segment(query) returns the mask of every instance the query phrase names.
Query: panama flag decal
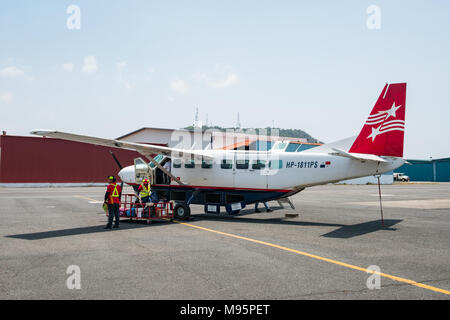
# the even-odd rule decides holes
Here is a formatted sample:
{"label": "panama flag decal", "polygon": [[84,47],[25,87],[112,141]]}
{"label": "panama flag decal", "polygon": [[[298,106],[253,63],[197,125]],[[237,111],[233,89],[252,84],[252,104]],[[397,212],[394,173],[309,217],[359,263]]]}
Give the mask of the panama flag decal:
{"label": "panama flag decal", "polygon": [[325,161],[327,162],[322,162],[320,166],[320,168],[325,168],[329,166],[330,164],[331,166],[331,162],[329,161]]}

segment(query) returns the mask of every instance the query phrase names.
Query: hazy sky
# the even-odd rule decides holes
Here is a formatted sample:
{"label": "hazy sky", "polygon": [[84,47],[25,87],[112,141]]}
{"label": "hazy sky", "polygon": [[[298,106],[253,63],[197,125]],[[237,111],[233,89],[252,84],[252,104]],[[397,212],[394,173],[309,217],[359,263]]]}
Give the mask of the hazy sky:
{"label": "hazy sky", "polygon": [[[407,82],[405,148],[405,156],[411,158],[450,157],[450,1],[218,1],[55,1],[36,1],[2,0],[0,6],[0,129],[12,134],[24,135],[33,129],[44,128],[114,138],[144,126],[176,128],[192,124],[197,106],[200,120],[204,121],[207,113],[210,125],[235,126],[238,111],[242,126],[255,127],[271,126],[302,129],[321,141],[330,142],[358,134],[373,105],[386,82]],[[379,29],[368,28],[367,22],[373,22],[373,11],[366,12],[372,4],[380,9]],[[77,27],[76,11],[67,11],[70,5],[76,5],[80,10],[79,29],[71,29],[66,26]]]}

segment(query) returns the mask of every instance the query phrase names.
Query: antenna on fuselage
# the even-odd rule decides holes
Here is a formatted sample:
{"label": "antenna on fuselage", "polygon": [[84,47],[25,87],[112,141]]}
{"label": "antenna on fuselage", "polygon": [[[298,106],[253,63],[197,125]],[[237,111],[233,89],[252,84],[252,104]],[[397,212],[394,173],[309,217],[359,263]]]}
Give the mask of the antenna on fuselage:
{"label": "antenna on fuselage", "polygon": [[194,119],[194,123],[193,127],[195,128],[199,126],[198,113],[198,107],[196,107],[195,117]]}

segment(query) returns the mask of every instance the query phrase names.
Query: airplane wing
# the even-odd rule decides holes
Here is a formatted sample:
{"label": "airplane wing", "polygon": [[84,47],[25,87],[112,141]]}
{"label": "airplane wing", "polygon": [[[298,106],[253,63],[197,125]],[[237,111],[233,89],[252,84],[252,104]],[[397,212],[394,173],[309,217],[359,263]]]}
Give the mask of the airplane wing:
{"label": "airplane wing", "polygon": [[100,138],[69,133],[50,130],[34,130],[29,133],[36,135],[61,139],[92,144],[97,145],[118,148],[132,150],[136,151],[145,156],[149,156],[152,154],[161,154],[175,158],[181,158],[189,156],[193,156],[202,157],[209,160],[213,160],[214,158],[206,154],[201,150],[189,150],[165,147],[147,144],[136,143],[117,140]]}

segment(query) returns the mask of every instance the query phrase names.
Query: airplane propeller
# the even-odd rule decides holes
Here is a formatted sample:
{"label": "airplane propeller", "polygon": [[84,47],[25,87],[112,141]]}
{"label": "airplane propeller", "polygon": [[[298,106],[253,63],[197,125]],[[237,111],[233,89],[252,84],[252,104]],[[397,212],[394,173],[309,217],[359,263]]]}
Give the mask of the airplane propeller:
{"label": "airplane propeller", "polygon": [[111,155],[115,161],[121,171],[123,169],[122,165],[120,163],[117,158],[111,150],[109,151]]}

